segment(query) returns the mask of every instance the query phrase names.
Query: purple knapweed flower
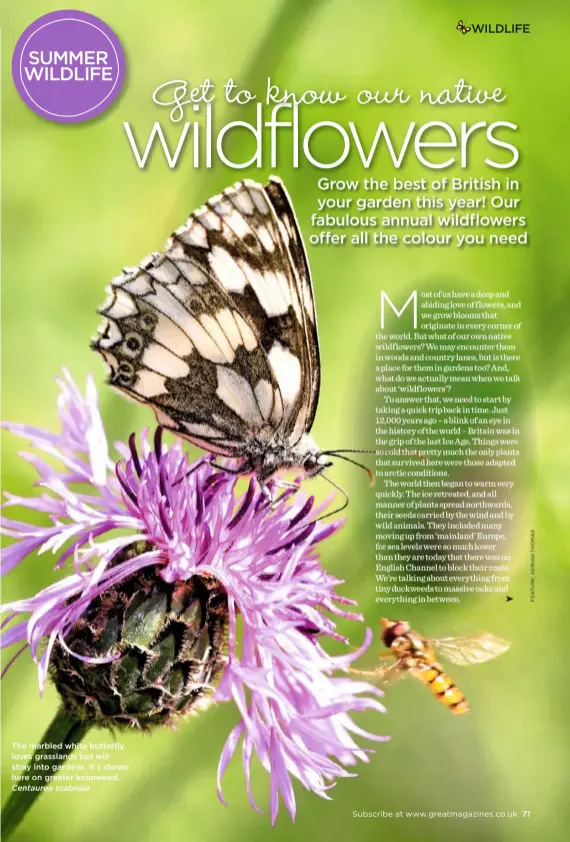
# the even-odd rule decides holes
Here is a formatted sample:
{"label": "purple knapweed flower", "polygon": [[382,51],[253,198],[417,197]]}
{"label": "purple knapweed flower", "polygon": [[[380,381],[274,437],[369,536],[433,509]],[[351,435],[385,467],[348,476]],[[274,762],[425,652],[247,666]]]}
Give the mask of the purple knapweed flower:
{"label": "purple knapweed flower", "polygon": [[[70,564],[74,570],[33,596],[7,604],[2,646],[21,643],[37,662],[41,691],[50,672],[65,704],[76,704],[98,724],[152,725],[169,721],[174,712],[188,712],[199,695],[236,704],[241,718],[224,745],[219,763],[218,790],[221,800],[221,777],[241,742],[248,796],[257,811],[250,784],[250,765],[254,752],[271,776],[271,821],[276,819],[280,796],[293,818],[296,808],[292,777],[325,799],[336,778],[351,775],[346,769],[369,755],[354,742],[353,734],[380,741],[386,739],[359,729],[349,714],[365,710],[383,711],[377,688],[342,674],[370,643],[369,632],[361,649],[342,656],[329,656],[322,644],[328,638],[340,639],[333,617],[363,619],[342,606],[355,604],[335,593],[339,582],[321,567],[315,546],[340,528],[341,523],[316,520],[328,504],[319,506],[301,490],[282,492],[270,506],[253,478],[241,494],[236,477],[214,467],[209,458],[190,463],[178,440],[170,448],[161,443],[160,427],[152,443],[144,432],[138,449],[133,434],[127,446],[115,445],[122,458],[116,465],[111,461],[93,380],[89,379],[84,397],[65,371],[58,403],[61,431],[56,433],[14,423],[4,425],[45,455],[21,454],[38,472],[39,497],[7,496],[6,507],[18,506],[47,515],[51,524],[42,526],[5,518],[3,530],[16,540],[4,550],[3,571],[7,572],[32,553],[56,555],[56,569]],[[97,698],[97,692],[113,683],[112,698]],[[140,670],[127,656],[135,643]],[[82,699],[71,678],[80,674]],[[100,670],[109,670],[104,682],[99,680]]]}

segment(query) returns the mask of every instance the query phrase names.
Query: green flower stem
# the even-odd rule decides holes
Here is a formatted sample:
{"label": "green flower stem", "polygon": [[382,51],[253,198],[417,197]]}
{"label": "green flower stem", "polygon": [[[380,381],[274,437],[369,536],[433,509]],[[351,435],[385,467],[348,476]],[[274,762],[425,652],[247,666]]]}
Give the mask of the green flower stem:
{"label": "green flower stem", "polygon": [[[61,749],[38,748],[16,786],[29,787],[30,789],[15,790],[10,795],[2,812],[1,819],[2,840],[8,839],[20,823],[48,783],[90,728],[92,723],[68,712],[62,706],[56,714],[41,741],[41,745],[62,745]],[[57,760],[46,760],[44,756],[57,754],[62,758]]]}

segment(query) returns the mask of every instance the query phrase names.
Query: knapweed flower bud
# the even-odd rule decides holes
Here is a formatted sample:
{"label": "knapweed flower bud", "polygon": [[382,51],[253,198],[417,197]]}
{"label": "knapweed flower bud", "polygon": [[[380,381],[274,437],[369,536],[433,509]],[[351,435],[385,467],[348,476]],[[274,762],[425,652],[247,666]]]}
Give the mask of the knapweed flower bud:
{"label": "knapweed flower bud", "polygon": [[[157,725],[169,724],[174,717],[205,708],[212,700],[215,686],[227,662],[228,605],[225,593],[215,578],[196,576],[174,583],[165,582],[157,567],[143,569],[96,597],[66,636],[65,647],[57,640],[51,656],[50,673],[67,710],[98,725],[138,727],[145,730]],[[146,542],[135,542],[117,555],[116,563],[122,563],[151,549]]]}

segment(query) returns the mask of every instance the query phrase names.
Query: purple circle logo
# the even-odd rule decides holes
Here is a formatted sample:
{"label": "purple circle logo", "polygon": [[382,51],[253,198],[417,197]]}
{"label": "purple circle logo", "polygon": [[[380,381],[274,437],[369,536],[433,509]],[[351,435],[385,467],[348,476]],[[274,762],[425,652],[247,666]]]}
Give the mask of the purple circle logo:
{"label": "purple circle logo", "polygon": [[79,11],[63,10],[44,15],[33,22],[23,33],[17,43],[12,62],[12,72],[15,85],[22,99],[34,112],[52,121],[66,123],[82,122],[94,118],[108,108],[118,95],[124,79],[125,67],[124,53],[117,37],[107,24],[96,16]]}

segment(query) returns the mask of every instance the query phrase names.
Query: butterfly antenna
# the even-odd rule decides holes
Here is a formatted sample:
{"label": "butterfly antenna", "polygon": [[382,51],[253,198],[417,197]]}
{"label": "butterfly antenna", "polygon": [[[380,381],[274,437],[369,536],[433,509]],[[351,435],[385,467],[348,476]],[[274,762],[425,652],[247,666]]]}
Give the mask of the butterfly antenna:
{"label": "butterfly antenna", "polygon": [[335,455],[349,453],[362,453],[367,454],[380,455],[377,450],[367,449],[336,449],[338,450],[324,451],[324,453],[331,455]]}
{"label": "butterfly antenna", "polygon": [[331,517],[343,511],[348,505],[349,501],[349,497],[345,490],[340,486],[338,485],[323,473],[319,474],[319,476],[326,481],[342,494],[344,498],[344,503],[340,507],[336,509],[332,512],[324,514],[317,518],[315,522],[317,522],[323,519]]}
{"label": "butterfly antenna", "polygon": [[369,477],[371,487],[375,487],[375,476],[373,471],[367,466],[342,454],[351,453],[372,453],[376,454],[376,451],[364,450],[344,450],[340,451],[327,451],[323,453],[343,460],[355,465],[366,471]]}

